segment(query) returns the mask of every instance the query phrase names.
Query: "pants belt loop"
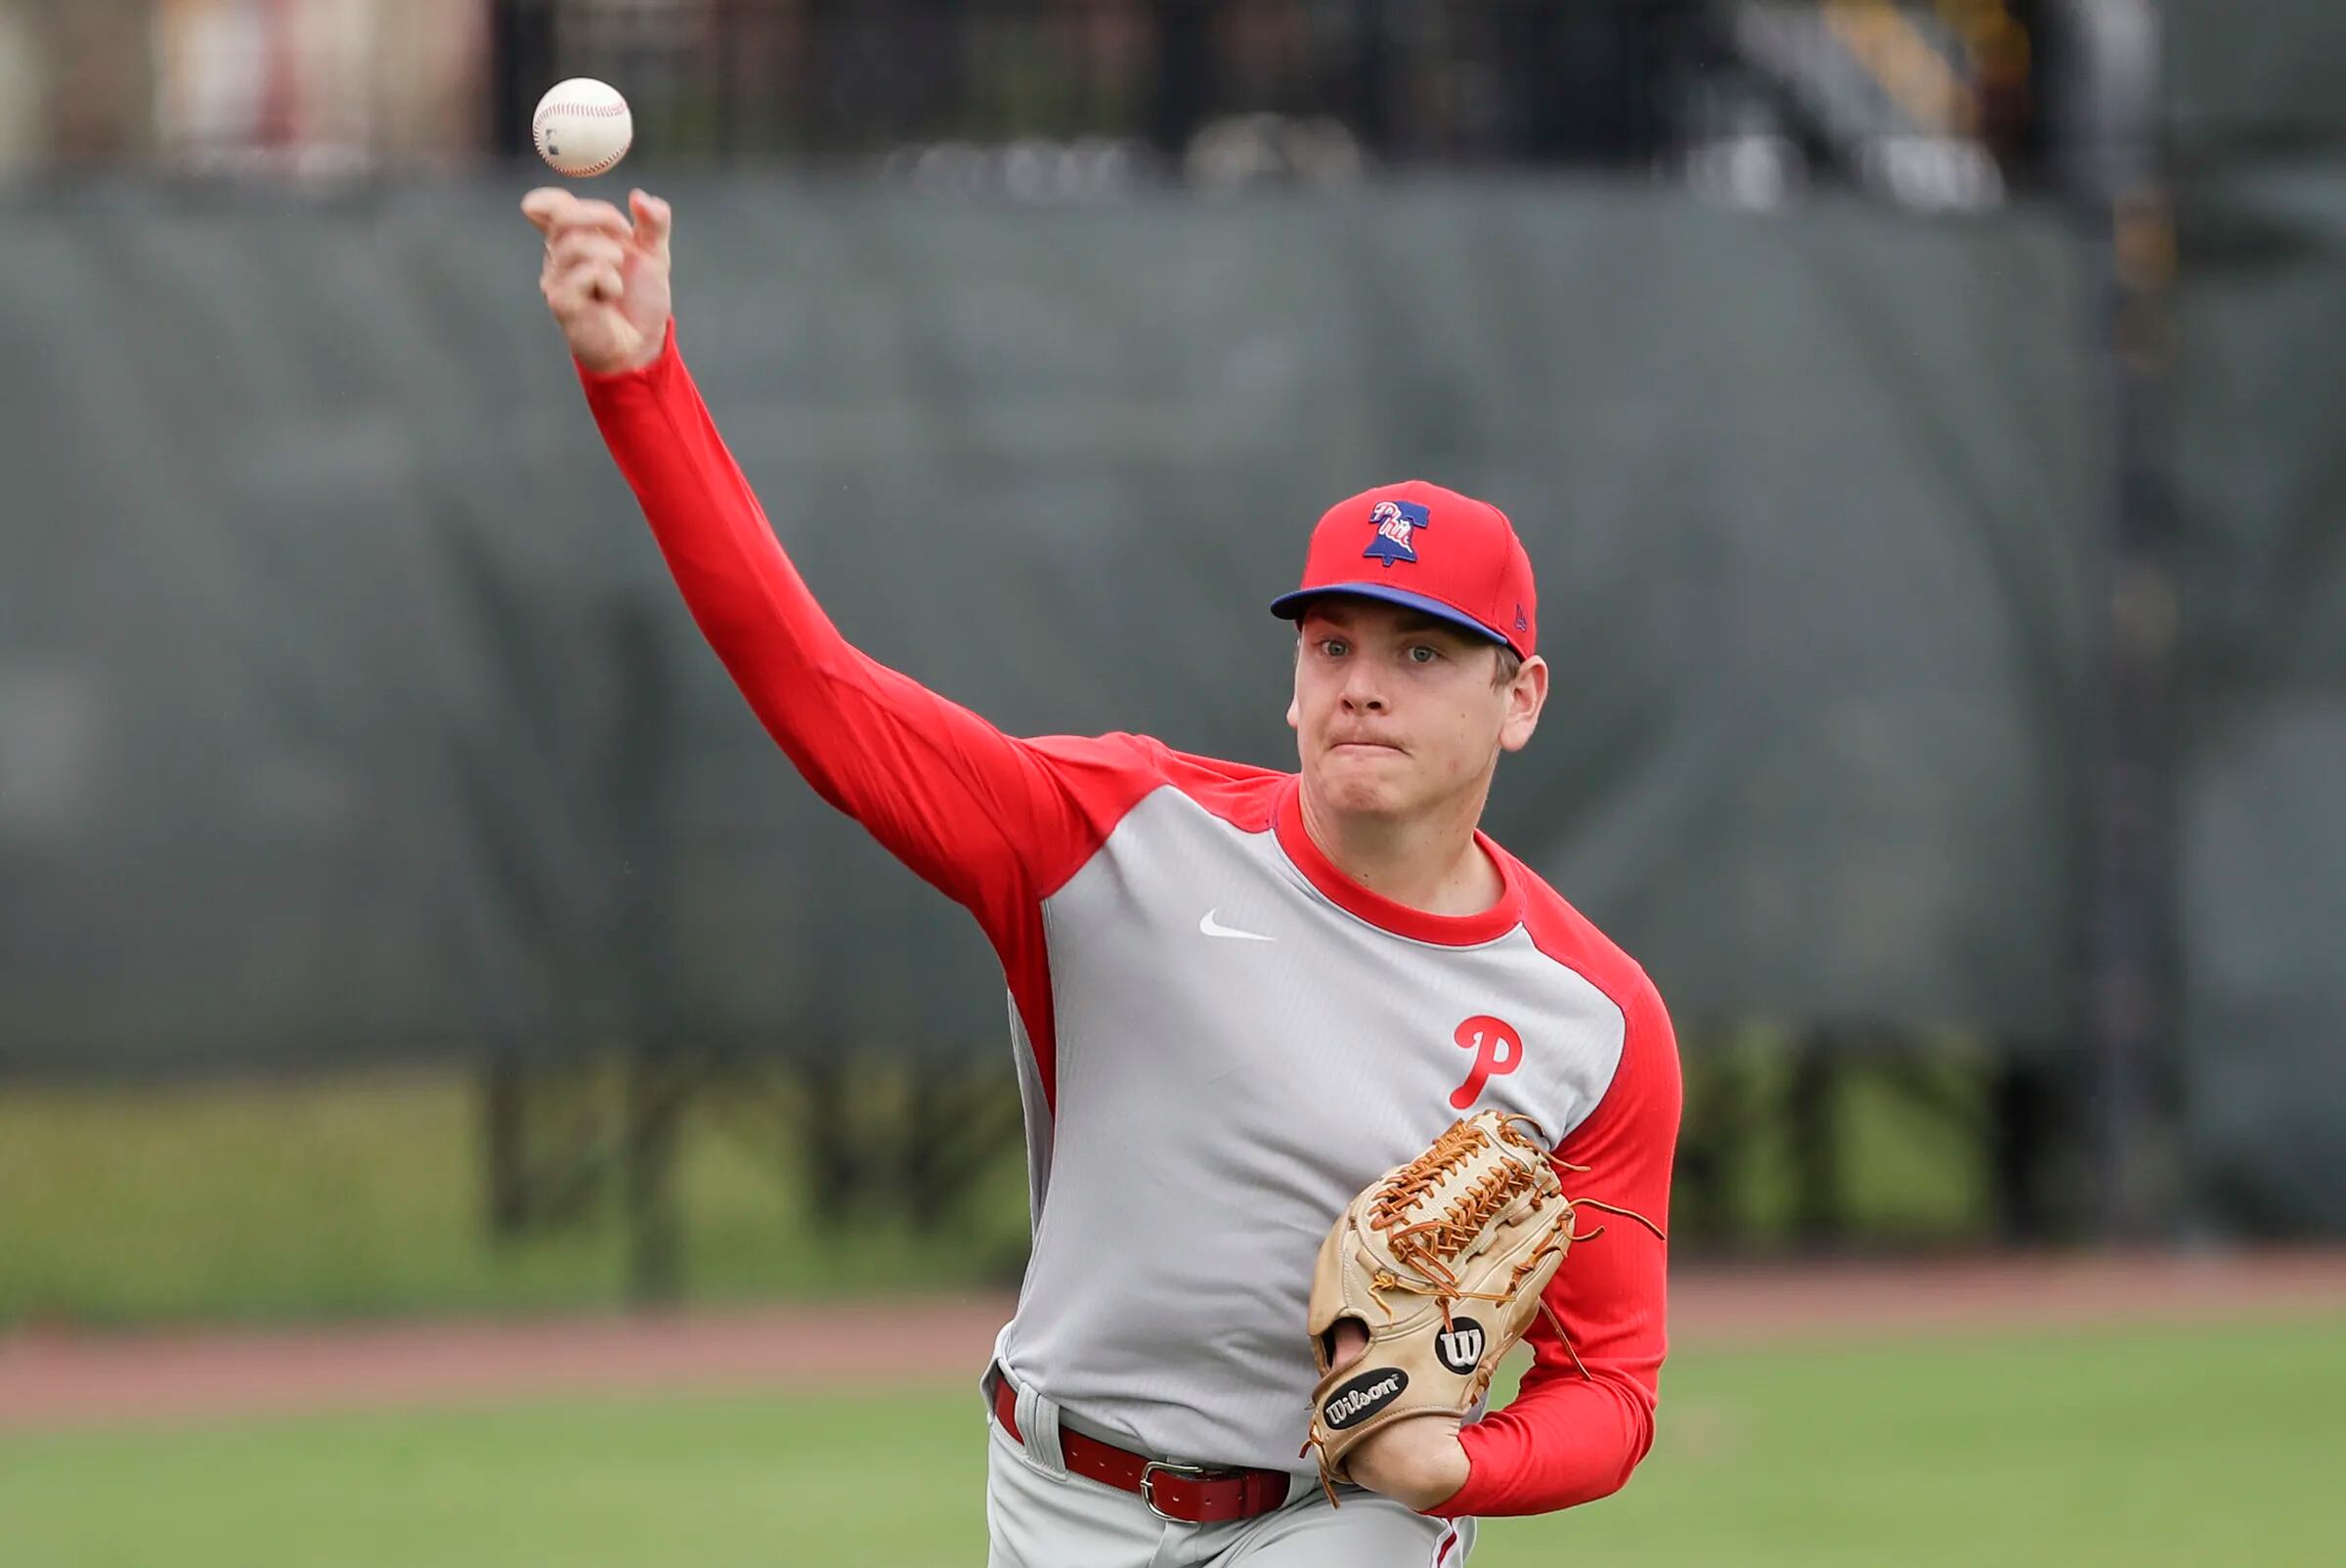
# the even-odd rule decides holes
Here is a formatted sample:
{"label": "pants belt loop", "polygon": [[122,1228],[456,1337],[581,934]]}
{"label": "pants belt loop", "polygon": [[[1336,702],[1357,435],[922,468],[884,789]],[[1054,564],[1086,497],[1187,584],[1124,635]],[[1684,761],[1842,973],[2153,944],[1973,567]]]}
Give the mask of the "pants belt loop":
{"label": "pants belt loop", "polygon": [[1016,1420],[1029,1458],[1051,1476],[1063,1479],[1067,1475],[1060,1435],[1060,1408],[1030,1385],[1021,1384],[1017,1388]]}

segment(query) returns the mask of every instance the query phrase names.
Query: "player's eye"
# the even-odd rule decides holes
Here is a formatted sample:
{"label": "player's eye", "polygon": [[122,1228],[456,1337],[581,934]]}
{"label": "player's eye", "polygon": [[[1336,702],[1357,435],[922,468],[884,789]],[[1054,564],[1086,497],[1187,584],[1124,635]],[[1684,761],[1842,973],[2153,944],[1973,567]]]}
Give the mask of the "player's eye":
{"label": "player's eye", "polygon": [[1342,638],[1327,637],[1321,639],[1320,647],[1324,656],[1331,658],[1343,657],[1350,649]]}
{"label": "player's eye", "polygon": [[1408,656],[1413,664],[1426,665],[1434,662],[1441,656],[1438,650],[1427,644],[1412,644],[1408,651]]}

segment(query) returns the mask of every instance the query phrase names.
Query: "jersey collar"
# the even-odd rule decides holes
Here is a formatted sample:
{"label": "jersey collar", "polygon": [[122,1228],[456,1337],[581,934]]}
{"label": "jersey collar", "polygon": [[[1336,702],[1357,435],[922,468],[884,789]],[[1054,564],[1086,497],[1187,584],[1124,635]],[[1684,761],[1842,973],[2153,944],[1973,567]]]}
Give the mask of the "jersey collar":
{"label": "jersey collar", "polygon": [[1289,776],[1282,789],[1274,820],[1276,839],[1289,860],[1315,889],[1348,913],[1390,934],[1427,943],[1450,946],[1479,945],[1504,935],[1521,923],[1524,898],[1518,871],[1511,859],[1478,828],[1474,839],[1500,873],[1503,888],[1498,901],[1484,911],[1459,917],[1433,914],[1406,905],[1362,886],[1336,867],[1311,839],[1301,815],[1299,776]]}

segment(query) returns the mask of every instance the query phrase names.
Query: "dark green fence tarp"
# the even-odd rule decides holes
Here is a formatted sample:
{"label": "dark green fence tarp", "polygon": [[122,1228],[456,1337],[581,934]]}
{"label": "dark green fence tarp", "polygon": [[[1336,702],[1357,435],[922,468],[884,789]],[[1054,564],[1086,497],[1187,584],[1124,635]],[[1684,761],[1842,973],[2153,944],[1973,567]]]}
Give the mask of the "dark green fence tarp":
{"label": "dark green fence tarp", "polygon": [[[2346,66],[2346,9],[2329,0],[2161,0],[2150,10],[2157,27],[2166,136],[2179,167],[2188,170],[2210,155],[2221,158],[2241,146],[2320,143],[2346,137],[2346,94],[2339,90],[2339,71]],[[2123,24],[2122,14],[2107,24]]]}
{"label": "dark green fence tarp", "polygon": [[[1500,770],[1493,826],[1655,972],[1682,1021],[1952,1023],[2037,1044],[2071,1033],[2085,581],[2103,495],[2090,287],[2062,230],[2026,215],[1942,226],[1826,203],[1792,223],[1729,215],[1664,195],[1549,184],[1390,188],[1338,197],[1031,211],[710,178],[673,181],[683,346],[782,537],[850,637],[1018,732],[1146,730],[1186,749],[1283,763],[1287,634],[1263,607],[1298,571],[1305,529],[1327,501],[1383,478],[1421,474],[1507,505],[1540,566],[1554,694],[1540,738]],[[990,955],[968,920],[812,798],[760,732],[693,631],[592,428],[535,289],[538,247],[500,184],[412,187],[311,210],[97,188],[13,209],[0,349],[22,370],[11,398],[0,629],[0,1066],[64,1070],[358,1059],[428,1050],[586,1048],[625,1028],[774,1048],[999,1049],[1004,1006]]]}
{"label": "dark green fence tarp", "polygon": [[2168,129],[2174,149],[2182,262],[2175,389],[2177,484],[2181,514],[2186,747],[2180,842],[2184,1145],[2189,1187],[2209,1218],[2279,1234],[2346,1230],[2346,443],[2340,425],[2346,387],[2346,8],[2299,0],[2237,9],[2196,1],[2170,5]]}

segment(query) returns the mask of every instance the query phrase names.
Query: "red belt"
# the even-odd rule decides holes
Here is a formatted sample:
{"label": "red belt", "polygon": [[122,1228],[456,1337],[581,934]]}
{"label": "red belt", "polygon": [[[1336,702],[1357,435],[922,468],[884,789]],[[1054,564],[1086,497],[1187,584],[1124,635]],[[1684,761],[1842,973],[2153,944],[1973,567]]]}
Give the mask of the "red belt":
{"label": "red belt", "polygon": [[[1069,1429],[1062,1424],[1059,1443],[1067,1470],[1139,1495],[1156,1516],[1173,1521],[1205,1524],[1251,1518],[1278,1509],[1285,1501],[1290,1477],[1283,1471],[1253,1469],[1222,1469],[1151,1459]],[[1024,1442],[1016,1422],[1017,1392],[1006,1373],[996,1365],[993,1406],[998,1421],[1013,1438]]]}

